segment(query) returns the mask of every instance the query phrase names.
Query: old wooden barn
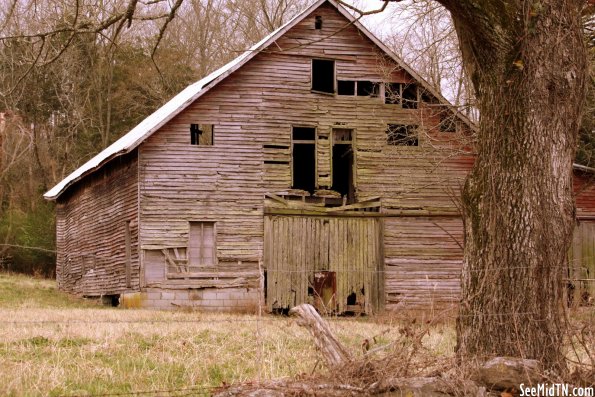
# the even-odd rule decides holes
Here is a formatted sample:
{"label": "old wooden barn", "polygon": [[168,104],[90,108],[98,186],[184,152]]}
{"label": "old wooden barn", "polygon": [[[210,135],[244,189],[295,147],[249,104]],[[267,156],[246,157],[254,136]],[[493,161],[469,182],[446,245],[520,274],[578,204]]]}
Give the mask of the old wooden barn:
{"label": "old wooden barn", "polygon": [[[473,125],[449,105],[447,101],[333,0],[320,0],[232,62],[185,89],[140,124],[47,192],[45,198],[56,201],[57,231],[57,278],[60,289],[83,296],[133,296],[145,307],[171,308],[189,306],[210,310],[252,310],[262,301],[269,310],[283,310],[303,302],[313,302],[322,310],[334,312],[371,312],[385,309],[437,307],[458,301],[463,238],[458,203],[459,190],[474,159],[470,151]],[[593,278],[595,207],[592,169],[577,166],[578,226],[572,258],[577,265],[570,273],[576,280]]]}

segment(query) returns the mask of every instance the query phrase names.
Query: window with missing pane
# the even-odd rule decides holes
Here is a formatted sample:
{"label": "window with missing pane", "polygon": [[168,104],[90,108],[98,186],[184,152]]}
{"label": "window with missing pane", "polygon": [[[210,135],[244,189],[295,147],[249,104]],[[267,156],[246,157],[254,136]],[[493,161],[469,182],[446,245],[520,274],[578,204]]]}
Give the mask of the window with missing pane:
{"label": "window with missing pane", "polygon": [[418,131],[418,126],[416,125],[392,124],[388,124],[386,132],[387,136],[387,144],[397,146],[419,146]]}

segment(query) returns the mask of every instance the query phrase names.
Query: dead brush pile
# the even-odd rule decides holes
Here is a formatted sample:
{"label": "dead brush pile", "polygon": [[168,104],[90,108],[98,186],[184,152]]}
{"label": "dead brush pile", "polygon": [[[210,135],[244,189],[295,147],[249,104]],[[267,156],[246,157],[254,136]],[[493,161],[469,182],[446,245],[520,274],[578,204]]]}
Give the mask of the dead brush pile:
{"label": "dead brush pile", "polygon": [[318,350],[329,369],[326,373],[303,375],[295,379],[284,379],[255,384],[247,384],[220,389],[214,396],[255,396],[259,395],[276,396],[347,396],[398,395],[434,397],[443,396],[489,396],[512,397],[519,395],[518,387],[521,383],[533,384],[537,382],[550,384],[565,383],[581,387],[595,387],[595,329],[592,316],[573,321],[569,335],[568,374],[562,377],[541,371],[539,361],[517,358],[499,357],[483,363],[475,362],[457,363],[453,355],[439,356],[424,344],[424,339],[435,325],[432,320],[420,324],[413,320],[400,327],[398,338],[384,345],[377,344],[378,335],[362,341],[362,354],[356,357],[339,343],[326,324],[310,305],[301,305],[291,310],[298,316],[298,324],[307,328],[312,335]]}

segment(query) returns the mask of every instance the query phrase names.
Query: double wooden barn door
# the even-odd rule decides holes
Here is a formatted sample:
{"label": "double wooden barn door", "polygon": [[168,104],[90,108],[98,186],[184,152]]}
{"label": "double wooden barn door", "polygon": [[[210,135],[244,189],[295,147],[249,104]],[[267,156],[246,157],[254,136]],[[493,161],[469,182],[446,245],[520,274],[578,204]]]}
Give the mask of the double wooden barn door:
{"label": "double wooden barn door", "polygon": [[382,250],[382,223],[378,219],[369,217],[317,217],[265,215],[265,229],[264,260],[266,271],[266,301],[269,310],[287,309],[302,303],[310,303],[316,305],[319,310],[328,313],[361,312],[370,313],[379,309],[384,303],[384,288]]}

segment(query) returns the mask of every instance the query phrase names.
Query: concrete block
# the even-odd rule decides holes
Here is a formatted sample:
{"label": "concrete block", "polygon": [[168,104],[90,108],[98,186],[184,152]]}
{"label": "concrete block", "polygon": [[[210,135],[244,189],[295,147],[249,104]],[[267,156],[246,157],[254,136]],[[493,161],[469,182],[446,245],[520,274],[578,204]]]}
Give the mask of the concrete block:
{"label": "concrete block", "polygon": [[157,300],[161,299],[161,292],[159,291],[150,291],[146,292],[147,299],[152,300]]}
{"label": "concrete block", "polygon": [[217,293],[217,291],[213,289],[209,290],[203,290],[202,293],[202,299],[205,300],[217,299],[218,298]]}
{"label": "concrete block", "polygon": [[221,299],[224,300],[228,299],[232,299],[231,296],[232,293],[228,291],[219,291],[221,292],[217,292],[217,299]]}
{"label": "concrete block", "polygon": [[175,299],[175,293],[173,292],[167,291],[163,291],[161,294],[161,299],[166,300],[171,300]]}

